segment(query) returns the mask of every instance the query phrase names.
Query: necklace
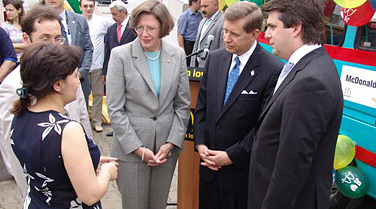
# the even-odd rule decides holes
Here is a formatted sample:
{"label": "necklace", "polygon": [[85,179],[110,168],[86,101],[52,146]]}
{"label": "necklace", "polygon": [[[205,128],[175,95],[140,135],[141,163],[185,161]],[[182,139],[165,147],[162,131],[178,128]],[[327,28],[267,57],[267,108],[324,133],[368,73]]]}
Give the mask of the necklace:
{"label": "necklace", "polygon": [[152,58],[148,56],[146,52],[145,53],[146,58],[152,61],[154,61],[158,59],[160,55],[160,51],[159,49],[158,54],[156,57]]}

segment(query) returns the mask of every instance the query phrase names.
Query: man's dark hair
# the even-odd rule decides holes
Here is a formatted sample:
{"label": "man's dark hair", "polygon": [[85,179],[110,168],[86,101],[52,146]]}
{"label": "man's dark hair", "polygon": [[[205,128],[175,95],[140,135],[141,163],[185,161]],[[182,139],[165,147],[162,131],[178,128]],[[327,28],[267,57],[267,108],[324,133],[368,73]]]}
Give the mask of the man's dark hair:
{"label": "man's dark hair", "polygon": [[302,39],[305,44],[325,44],[325,34],[323,20],[323,0],[272,0],[261,6],[264,12],[269,12],[274,10],[280,12],[279,20],[283,22],[285,28],[289,28],[295,25],[300,24],[302,25]]}
{"label": "man's dark hair", "polygon": [[198,2],[200,0],[189,0],[189,6],[191,6],[193,2]]}
{"label": "man's dark hair", "polygon": [[55,44],[35,43],[26,48],[23,54],[20,65],[21,78],[23,83],[23,87],[28,89],[28,94],[27,98],[23,98],[18,100],[11,111],[14,114],[20,114],[27,109],[27,107],[31,105],[32,101],[30,95],[39,100],[55,92],[53,86],[58,80],[65,80],[67,76],[72,74],[79,65],[82,54],[82,50],[76,46],[68,46]]}
{"label": "man's dark hair", "polygon": [[[95,7],[95,0],[86,0],[88,1],[92,1]],[[80,7],[81,6],[82,6],[81,2],[83,1],[81,0],[79,2]]]}
{"label": "man's dark hair", "polygon": [[28,35],[30,36],[33,31],[34,33],[35,27],[34,29],[36,21],[37,22],[39,23],[45,20],[51,20],[49,21],[57,20],[61,26],[60,17],[57,10],[47,5],[40,5],[42,6],[37,6],[29,10],[22,20],[21,22],[22,32],[24,32]]}

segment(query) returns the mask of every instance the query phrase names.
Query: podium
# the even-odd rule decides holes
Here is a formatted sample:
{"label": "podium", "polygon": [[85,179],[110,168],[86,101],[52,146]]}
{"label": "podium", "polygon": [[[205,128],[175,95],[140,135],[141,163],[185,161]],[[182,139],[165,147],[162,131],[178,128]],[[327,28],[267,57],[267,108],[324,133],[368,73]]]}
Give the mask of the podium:
{"label": "podium", "polygon": [[194,152],[193,131],[193,127],[194,117],[193,113],[196,106],[200,83],[200,80],[203,74],[203,68],[198,68],[188,67],[189,83],[190,87],[191,101],[191,117],[189,123],[183,150],[179,157],[178,174],[178,186],[177,209],[197,209],[198,207],[199,199],[198,195],[199,189],[199,170],[200,158],[198,152]]}

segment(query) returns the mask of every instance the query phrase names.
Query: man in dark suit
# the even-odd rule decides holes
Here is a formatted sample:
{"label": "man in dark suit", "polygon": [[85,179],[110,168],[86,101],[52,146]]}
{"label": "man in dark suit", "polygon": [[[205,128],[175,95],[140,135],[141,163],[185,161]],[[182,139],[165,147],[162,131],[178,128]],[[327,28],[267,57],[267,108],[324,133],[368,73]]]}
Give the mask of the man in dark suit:
{"label": "man in dark suit", "polygon": [[247,204],[247,193],[250,147],[248,134],[255,125],[263,103],[271,92],[277,79],[272,79],[275,72],[282,68],[282,63],[260,46],[256,40],[260,32],[263,20],[261,11],[256,4],[249,2],[237,2],[226,10],[224,17],[223,34],[224,48],[216,50],[210,53],[206,64],[201,84],[196,108],[194,130],[195,145],[199,152],[202,162],[200,168],[200,181],[199,204],[201,209],[236,209],[245,209]]}
{"label": "man in dark suit", "polygon": [[107,38],[105,44],[105,54],[102,73],[103,79],[105,83],[106,77],[108,67],[108,63],[110,58],[111,50],[115,47],[131,42],[137,37],[129,27],[129,18],[128,13],[126,8],[126,4],[121,1],[113,1],[110,6],[110,10],[115,23],[107,29]]}
{"label": "man in dark suit", "polygon": [[85,99],[86,103],[86,107],[88,107],[88,99],[90,91],[89,71],[92,63],[93,47],[90,37],[88,23],[84,17],[71,11],[64,10],[64,0],[45,0],[45,4],[46,4],[58,10],[61,20],[61,30],[62,36],[66,39],[66,43],[78,46],[83,50],[83,55],[79,70],[80,77],[82,89]]}
{"label": "man in dark suit", "polygon": [[270,12],[267,22],[268,28],[264,37],[269,39],[275,55],[288,61],[283,68],[276,85],[273,96],[269,99],[264,107],[256,126],[256,132],[251,153],[248,198],[248,209],[325,209],[329,208],[329,202],[335,146],[340,125],[343,106],[343,99],[340,81],[335,65],[322,45],[325,37],[322,18],[323,10],[321,0],[273,0],[263,5],[263,11]]}

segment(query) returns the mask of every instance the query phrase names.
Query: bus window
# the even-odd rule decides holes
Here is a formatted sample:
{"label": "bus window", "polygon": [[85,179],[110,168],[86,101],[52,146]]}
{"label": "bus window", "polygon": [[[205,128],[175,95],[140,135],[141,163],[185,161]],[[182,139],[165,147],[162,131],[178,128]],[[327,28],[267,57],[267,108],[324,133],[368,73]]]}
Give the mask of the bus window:
{"label": "bus window", "polygon": [[339,46],[343,44],[342,43],[344,38],[345,30],[345,24],[342,19],[340,15],[341,9],[333,0],[325,0],[324,5],[324,23],[326,39],[326,44]]}
{"label": "bus window", "polygon": [[358,46],[354,46],[357,48],[367,50],[376,51],[376,22],[375,15],[370,22],[365,25],[358,27],[357,32],[357,42]]}

